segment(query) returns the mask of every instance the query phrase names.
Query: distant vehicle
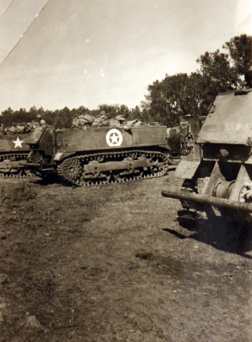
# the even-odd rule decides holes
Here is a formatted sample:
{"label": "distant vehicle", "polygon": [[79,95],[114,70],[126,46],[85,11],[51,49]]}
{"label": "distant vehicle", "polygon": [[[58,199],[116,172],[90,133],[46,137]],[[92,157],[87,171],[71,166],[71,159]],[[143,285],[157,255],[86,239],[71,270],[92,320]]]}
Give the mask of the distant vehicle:
{"label": "distant vehicle", "polygon": [[30,176],[31,174],[27,165],[27,158],[30,151],[30,148],[26,141],[30,134],[31,133],[9,133],[1,131],[0,134],[0,176],[5,177],[23,177]]}
{"label": "distant vehicle", "polygon": [[181,189],[177,191],[166,190],[162,191],[162,196],[178,199],[181,201],[183,207],[188,213],[205,212],[208,218],[219,217],[223,217],[230,221],[250,221],[252,210],[252,90],[246,90],[239,92],[235,92],[219,95],[211,107],[208,115],[202,125],[202,120],[198,117],[191,116],[186,118],[181,124],[181,161],[175,172],[175,176],[184,180]]}
{"label": "distant vehicle", "polygon": [[44,126],[38,127],[30,137],[28,142],[31,148],[31,152],[28,159],[28,166],[33,168],[33,172],[43,177],[51,173],[55,173],[60,177],[73,185],[78,186],[128,182],[134,180],[164,176],[167,172],[169,168],[169,148],[167,142],[166,131],[167,127],[154,124],[145,124],[141,126],[128,128],[103,126],[96,127],[73,128],[62,130],[54,130],[50,127]]}

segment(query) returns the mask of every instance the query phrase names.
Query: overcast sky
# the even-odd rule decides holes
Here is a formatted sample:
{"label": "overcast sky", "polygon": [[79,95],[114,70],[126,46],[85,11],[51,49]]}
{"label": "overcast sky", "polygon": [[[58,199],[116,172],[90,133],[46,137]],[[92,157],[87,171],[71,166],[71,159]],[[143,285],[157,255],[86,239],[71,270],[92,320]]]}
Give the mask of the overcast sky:
{"label": "overcast sky", "polygon": [[196,59],[207,51],[214,52],[233,37],[244,33],[252,35],[252,0],[246,0],[47,0],[0,0],[0,110],[25,108],[29,110],[34,105],[45,109],[76,108],[82,105],[95,110],[99,104],[125,104],[131,108],[140,104],[147,92],[147,86],[157,80],[162,80],[165,76],[185,72],[189,74],[197,69]]}

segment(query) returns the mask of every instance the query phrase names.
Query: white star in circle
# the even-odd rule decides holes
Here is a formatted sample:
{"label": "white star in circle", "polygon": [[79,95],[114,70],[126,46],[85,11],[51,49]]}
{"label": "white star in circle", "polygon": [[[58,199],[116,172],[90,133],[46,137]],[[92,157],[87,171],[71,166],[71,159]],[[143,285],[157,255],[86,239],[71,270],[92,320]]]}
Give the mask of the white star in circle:
{"label": "white star in circle", "polygon": [[112,133],[109,138],[110,138],[112,144],[117,144],[119,139],[118,133],[117,135],[114,131],[113,135]]}
{"label": "white star in circle", "polygon": [[22,143],[25,141],[20,140],[18,136],[15,141],[11,141],[15,144],[14,148],[20,147],[21,149],[22,147]]}
{"label": "white star in circle", "polygon": [[108,146],[116,147],[121,145],[123,141],[123,136],[121,132],[117,129],[115,128],[113,128],[109,130],[106,135],[106,142]]}

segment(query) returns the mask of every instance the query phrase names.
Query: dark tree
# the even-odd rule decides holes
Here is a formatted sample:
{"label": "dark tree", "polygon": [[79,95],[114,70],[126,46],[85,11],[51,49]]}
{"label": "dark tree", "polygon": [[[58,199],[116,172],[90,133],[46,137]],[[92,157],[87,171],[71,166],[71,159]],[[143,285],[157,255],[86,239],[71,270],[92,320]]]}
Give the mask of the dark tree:
{"label": "dark tree", "polygon": [[146,101],[142,103],[142,107],[147,113],[148,119],[154,119],[170,126],[177,124],[180,116],[188,114],[206,115],[210,104],[214,101],[217,95],[221,93],[234,90],[245,85],[240,76],[244,76],[247,87],[251,81],[251,37],[243,35],[234,38],[224,45],[229,53],[223,53],[218,50],[214,52],[206,52],[198,58],[199,70],[190,75],[184,74],[179,74],[172,76],[167,76],[161,81],[156,81],[151,85],[148,86],[148,94],[146,97]]}
{"label": "dark tree", "polygon": [[252,36],[248,36],[244,34],[243,35],[234,37],[230,41],[225,43],[223,46],[223,48],[227,49],[231,58],[235,68],[238,75],[244,76],[245,83],[247,87],[252,87],[251,78],[252,55]]}
{"label": "dark tree", "polygon": [[211,92],[216,94],[227,91],[235,89],[237,86],[239,81],[237,73],[235,68],[230,65],[229,58],[228,54],[221,53],[218,49],[216,52],[212,53],[207,52],[203,55],[196,61],[200,64],[200,74],[208,81]]}
{"label": "dark tree", "polygon": [[73,117],[71,112],[69,108],[68,107],[64,107],[64,108],[60,110],[56,110],[55,112],[55,116],[54,127],[57,128],[70,128],[72,125]]}
{"label": "dark tree", "polygon": [[187,74],[176,74],[178,75],[170,76],[166,75],[166,77],[161,81],[155,81],[152,85],[148,86],[149,93],[146,97],[146,102],[142,104],[147,111],[148,109],[148,114],[151,119],[170,126],[175,125],[179,122],[179,116],[187,114],[189,109],[188,107],[187,88],[189,84],[190,80]]}

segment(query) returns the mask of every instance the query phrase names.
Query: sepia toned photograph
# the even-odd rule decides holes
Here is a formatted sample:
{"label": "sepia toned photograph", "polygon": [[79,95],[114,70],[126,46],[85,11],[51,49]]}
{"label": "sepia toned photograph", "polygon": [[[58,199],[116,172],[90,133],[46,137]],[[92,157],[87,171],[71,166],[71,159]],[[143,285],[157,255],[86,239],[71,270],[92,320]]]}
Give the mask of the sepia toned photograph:
{"label": "sepia toned photograph", "polygon": [[0,342],[252,342],[252,0],[0,0],[0,293]]}

